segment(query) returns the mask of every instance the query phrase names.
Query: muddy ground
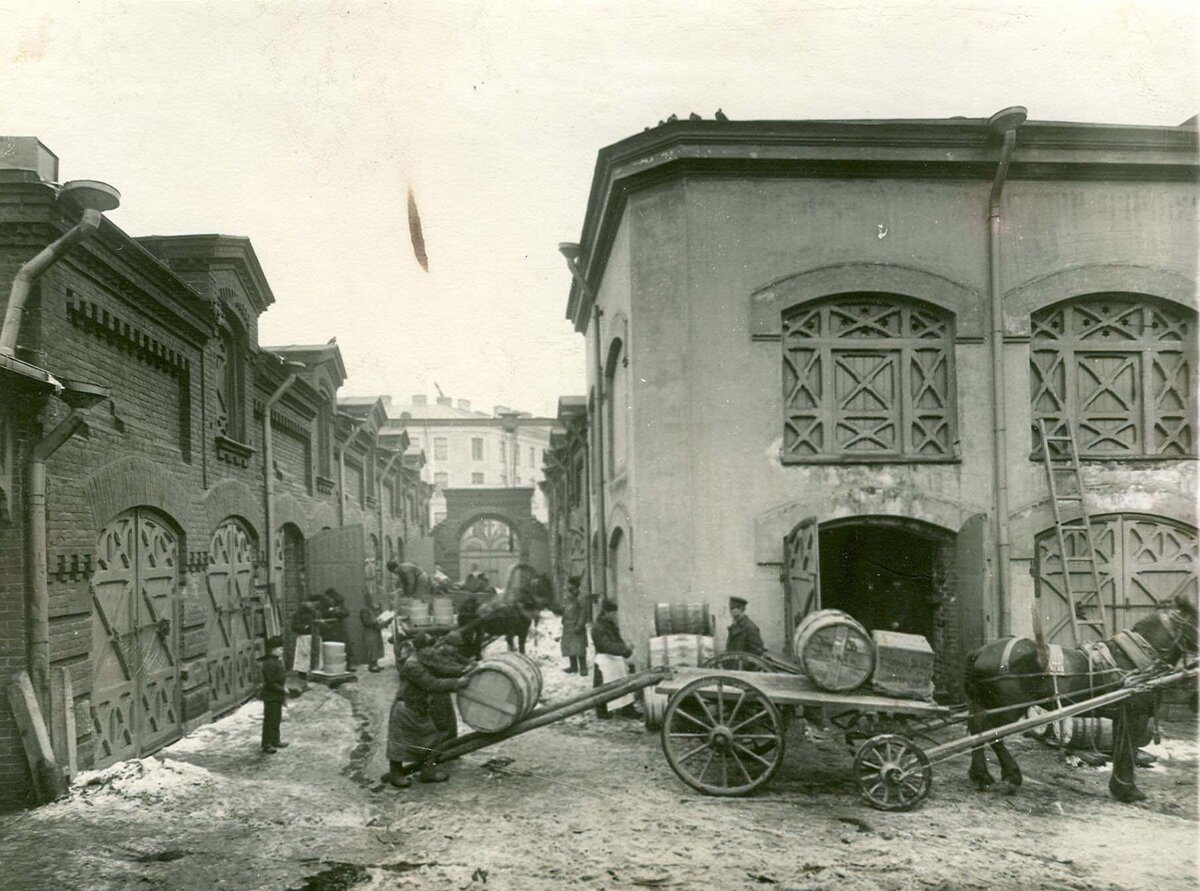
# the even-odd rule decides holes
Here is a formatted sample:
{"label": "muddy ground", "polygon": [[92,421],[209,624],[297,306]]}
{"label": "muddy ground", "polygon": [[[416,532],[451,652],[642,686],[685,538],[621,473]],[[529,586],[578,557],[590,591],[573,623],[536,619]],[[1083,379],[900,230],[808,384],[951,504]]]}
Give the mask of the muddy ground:
{"label": "muddy ground", "polygon": [[[1149,799],[1140,805],[1119,805],[1106,795],[1107,770],[1064,764],[1055,751],[1028,737],[1012,741],[1028,780],[1018,796],[976,792],[967,784],[965,760],[935,767],[933,793],[914,813],[885,813],[865,807],[856,797],[846,748],[832,733],[813,740],[793,731],[782,771],[757,795],[739,800],[696,795],[671,772],[655,735],[634,720],[580,716],[476,753],[450,766],[451,782],[399,791],[383,786],[385,721],[397,679],[391,669],[335,690],[311,686],[284,714],[284,736],[292,745],[275,756],[259,752],[260,703],[253,702],[149,758],[79,777],[72,798],[34,811],[0,817],[0,862],[4,889],[78,888],[261,889],[626,889],[1156,889],[1197,888],[1197,750],[1192,722],[1167,722],[1157,764],[1138,773]],[[591,681],[562,673],[554,619],[547,614],[533,647],[546,679],[545,701],[557,702],[588,689]]]}

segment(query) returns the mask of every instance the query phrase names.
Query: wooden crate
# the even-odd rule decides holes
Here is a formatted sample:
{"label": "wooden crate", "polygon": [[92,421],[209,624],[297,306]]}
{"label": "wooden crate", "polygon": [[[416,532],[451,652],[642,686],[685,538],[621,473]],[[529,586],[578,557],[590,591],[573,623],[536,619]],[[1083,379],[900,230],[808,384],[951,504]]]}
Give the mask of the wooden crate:
{"label": "wooden crate", "polygon": [[933,692],[934,652],[924,636],[875,629],[871,635],[875,648],[875,664],[871,684],[874,690],[889,696],[916,699],[930,699]]}

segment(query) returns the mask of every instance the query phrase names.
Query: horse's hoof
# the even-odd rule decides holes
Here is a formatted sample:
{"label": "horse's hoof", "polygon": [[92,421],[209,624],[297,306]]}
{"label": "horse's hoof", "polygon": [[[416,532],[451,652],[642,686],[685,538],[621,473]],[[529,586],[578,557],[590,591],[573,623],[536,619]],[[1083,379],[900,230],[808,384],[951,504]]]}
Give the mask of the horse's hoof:
{"label": "horse's hoof", "polygon": [[1110,781],[1109,787],[1111,796],[1118,801],[1122,803],[1135,803],[1146,800],[1147,796],[1142,791],[1132,784],[1128,785],[1114,781]]}
{"label": "horse's hoof", "polygon": [[1020,782],[1015,783],[1006,779],[1002,785],[1002,790],[1005,795],[1010,796],[1016,795],[1020,788]]}
{"label": "horse's hoof", "polygon": [[970,778],[977,792],[986,792],[993,788],[995,784],[995,780],[989,775],[972,775]]}

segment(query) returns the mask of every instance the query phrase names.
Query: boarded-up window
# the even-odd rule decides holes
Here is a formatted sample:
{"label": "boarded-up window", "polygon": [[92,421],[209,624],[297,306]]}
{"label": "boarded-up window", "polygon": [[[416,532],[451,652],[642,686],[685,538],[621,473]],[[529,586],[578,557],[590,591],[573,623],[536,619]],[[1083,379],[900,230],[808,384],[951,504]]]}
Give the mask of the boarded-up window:
{"label": "boarded-up window", "polygon": [[1196,395],[1194,387],[1195,313],[1157,300],[1131,295],[1094,295],[1057,304],[1034,313],[1031,319],[1031,399],[1034,419],[1046,418],[1048,434],[1065,433],[1065,419],[1072,419],[1079,455],[1095,459],[1146,458],[1175,458],[1195,456]]}
{"label": "boarded-up window", "polygon": [[948,313],[930,305],[882,294],[857,294],[801,305],[785,312],[782,319],[784,431],[781,457],[784,463],[866,460],[934,461],[954,459],[956,449],[953,356],[953,319]]}

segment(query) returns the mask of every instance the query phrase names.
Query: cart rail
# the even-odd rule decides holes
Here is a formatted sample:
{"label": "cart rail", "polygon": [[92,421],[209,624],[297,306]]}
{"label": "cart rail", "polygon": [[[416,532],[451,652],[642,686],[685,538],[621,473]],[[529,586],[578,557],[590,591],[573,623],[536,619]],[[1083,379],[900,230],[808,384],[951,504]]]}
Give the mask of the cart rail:
{"label": "cart rail", "polygon": [[656,692],[669,695],[674,694],[696,679],[719,675],[747,682],[757,688],[776,705],[820,706],[856,710],[864,713],[875,712],[933,717],[949,717],[953,711],[948,707],[920,700],[903,699],[868,693],[834,693],[820,689],[806,676],[788,673],[717,670],[711,668],[677,667],[674,676],[657,685]]}

